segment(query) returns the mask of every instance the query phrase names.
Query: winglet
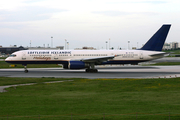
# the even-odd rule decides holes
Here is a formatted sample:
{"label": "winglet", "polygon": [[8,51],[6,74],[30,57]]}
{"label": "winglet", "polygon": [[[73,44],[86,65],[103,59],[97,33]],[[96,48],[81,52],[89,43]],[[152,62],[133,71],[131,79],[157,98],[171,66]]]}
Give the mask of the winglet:
{"label": "winglet", "polygon": [[169,30],[171,26],[171,24],[164,24],[147,42],[140,50],[144,50],[157,51],[162,51],[162,47],[163,47],[165,41],[168,34]]}

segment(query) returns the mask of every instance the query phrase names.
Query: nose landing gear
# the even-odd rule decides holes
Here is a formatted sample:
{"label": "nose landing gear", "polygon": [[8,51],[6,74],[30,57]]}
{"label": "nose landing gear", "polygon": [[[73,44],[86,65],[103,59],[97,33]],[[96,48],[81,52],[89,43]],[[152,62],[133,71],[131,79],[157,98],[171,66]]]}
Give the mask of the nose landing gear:
{"label": "nose landing gear", "polygon": [[23,65],[24,67],[24,72],[27,73],[28,73],[27,66],[28,65]]}

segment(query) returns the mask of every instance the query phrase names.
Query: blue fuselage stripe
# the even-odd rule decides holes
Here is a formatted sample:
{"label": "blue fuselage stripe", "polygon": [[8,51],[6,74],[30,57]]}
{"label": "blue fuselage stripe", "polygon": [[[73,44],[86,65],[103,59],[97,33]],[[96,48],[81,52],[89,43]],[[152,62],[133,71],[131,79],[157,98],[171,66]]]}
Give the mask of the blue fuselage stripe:
{"label": "blue fuselage stripe", "polygon": [[[68,61],[6,61],[7,63],[16,64],[67,64],[70,62]],[[146,62],[146,60],[134,60],[132,61],[110,61],[104,62],[100,64],[97,65],[113,64],[135,64],[141,62]]]}

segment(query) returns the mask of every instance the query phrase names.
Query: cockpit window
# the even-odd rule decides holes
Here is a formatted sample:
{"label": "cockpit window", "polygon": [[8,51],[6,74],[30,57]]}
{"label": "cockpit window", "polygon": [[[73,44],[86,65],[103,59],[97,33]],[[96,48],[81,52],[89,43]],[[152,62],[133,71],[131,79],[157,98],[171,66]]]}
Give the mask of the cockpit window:
{"label": "cockpit window", "polygon": [[8,57],[16,57],[16,55],[14,54],[12,54]]}

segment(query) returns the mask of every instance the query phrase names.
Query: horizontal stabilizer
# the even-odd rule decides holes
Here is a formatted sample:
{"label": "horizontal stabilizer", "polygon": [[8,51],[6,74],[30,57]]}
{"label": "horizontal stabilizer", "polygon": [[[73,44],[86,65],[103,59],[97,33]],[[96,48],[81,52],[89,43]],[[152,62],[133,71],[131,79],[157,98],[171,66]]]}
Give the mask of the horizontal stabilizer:
{"label": "horizontal stabilizer", "polygon": [[157,57],[169,55],[169,53],[159,53],[157,54],[150,55],[148,56]]}

